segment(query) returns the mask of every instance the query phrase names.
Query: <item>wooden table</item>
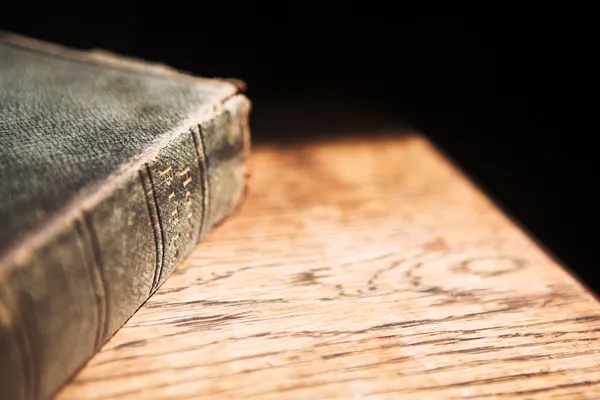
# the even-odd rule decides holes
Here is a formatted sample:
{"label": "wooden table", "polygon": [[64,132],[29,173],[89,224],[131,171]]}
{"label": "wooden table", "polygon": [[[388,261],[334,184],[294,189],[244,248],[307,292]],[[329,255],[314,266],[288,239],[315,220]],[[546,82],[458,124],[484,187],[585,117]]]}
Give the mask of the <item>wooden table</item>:
{"label": "wooden table", "polygon": [[576,399],[600,397],[600,306],[594,298],[421,136],[409,132],[403,135],[372,135],[284,147],[264,144],[253,149],[251,192],[241,211],[210,235],[164,285],[59,394],[58,399],[312,399],[335,398],[403,399],[472,398]]}

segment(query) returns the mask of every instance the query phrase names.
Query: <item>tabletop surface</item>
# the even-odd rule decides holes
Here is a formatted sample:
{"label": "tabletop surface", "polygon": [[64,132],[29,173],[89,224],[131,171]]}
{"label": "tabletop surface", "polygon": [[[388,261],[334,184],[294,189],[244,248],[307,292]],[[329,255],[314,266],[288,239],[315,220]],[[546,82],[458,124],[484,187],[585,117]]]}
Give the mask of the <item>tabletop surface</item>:
{"label": "tabletop surface", "polygon": [[427,399],[480,398],[575,399],[600,397],[600,306],[593,297],[422,136],[407,132],[328,140],[293,146],[260,145],[253,149],[250,195],[239,212],[207,237],[172,276],[56,397],[60,399],[320,399],[324,398]]}

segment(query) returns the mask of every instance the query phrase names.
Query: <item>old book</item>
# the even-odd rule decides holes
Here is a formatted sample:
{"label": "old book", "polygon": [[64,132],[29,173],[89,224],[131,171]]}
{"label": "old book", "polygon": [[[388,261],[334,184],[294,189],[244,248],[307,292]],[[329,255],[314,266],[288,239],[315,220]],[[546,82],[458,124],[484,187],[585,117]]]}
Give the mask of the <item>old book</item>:
{"label": "old book", "polygon": [[0,36],[0,266],[0,395],[2,399],[47,399],[80,368],[143,303],[159,287],[200,238],[235,209],[246,191],[250,101],[240,92],[241,82],[193,77],[161,65],[125,58],[98,50],[78,51],[6,33]]}

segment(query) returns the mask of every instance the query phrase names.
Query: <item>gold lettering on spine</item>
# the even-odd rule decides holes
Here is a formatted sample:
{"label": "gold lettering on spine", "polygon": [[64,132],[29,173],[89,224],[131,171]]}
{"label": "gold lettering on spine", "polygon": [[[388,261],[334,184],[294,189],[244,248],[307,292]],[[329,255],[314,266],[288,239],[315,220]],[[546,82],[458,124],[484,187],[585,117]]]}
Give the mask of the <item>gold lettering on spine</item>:
{"label": "gold lettering on spine", "polygon": [[174,211],[171,213],[172,221],[172,222],[177,223],[179,220],[179,214],[178,209],[176,204]]}
{"label": "gold lettering on spine", "polygon": [[[182,214],[180,213],[185,213],[186,217],[187,233],[187,238],[192,240],[194,231],[193,226],[193,219],[194,215],[193,211],[192,192],[192,185],[194,181],[191,168],[188,166],[177,172],[171,165],[159,172],[163,178],[166,185],[170,186],[174,184],[179,185],[183,188],[184,200],[183,208],[180,207],[183,206],[177,202],[179,197],[178,193],[177,186],[174,187],[167,197],[173,209],[170,214],[170,219],[175,229],[180,222]],[[174,262],[176,262],[180,252],[179,245],[180,233],[175,233],[172,239],[173,255]]]}
{"label": "gold lettering on spine", "polygon": [[180,176],[185,176],[185,180],[183,182],[183,187],[185,188],[188,184],[192,182],[192,179],[191,170],[189,166],[182,171],[177,173]]}
{"label": "gold lettering on spine", "polygon": [[174,176],[172,166],[170,166],[164,170],[158,172],[164,178],[167,185],[168,186],[170,186],[172,183],[174,179]]}
{"label": "gold lettering on spine", "polygon": [[190,189],[188,185],[192,183],[193,179],[190,167],[188,166],[184,169],[176,174],[185,178],[183,182],[182,181],[183,188],[187,188],[185,193],[185,197],[187,208],[187,223],[188,227],[187,234],[188,239],[191,239],[193,235],[193,227],[192,220],[193,216],[192,201],[192,195]]}
{"label": "gold lettering on spine", "polygon": [[192,204],[192,195],[191,193],[188,189],[185,194],[187,208],[188,208],[187,220],[188,224],[188,231],[187,233],[188,239],[191,239],[193,235],[193,230],[192,219],[193,215]]}
{"label": "gold lettering on spine", "polygon": [[180,235],[178,232],[174,237],[173,239],[174,247],[173,259],[175,260],[178,258],[179,254],[179,249],[177,246],[177,241],[180,237]]}

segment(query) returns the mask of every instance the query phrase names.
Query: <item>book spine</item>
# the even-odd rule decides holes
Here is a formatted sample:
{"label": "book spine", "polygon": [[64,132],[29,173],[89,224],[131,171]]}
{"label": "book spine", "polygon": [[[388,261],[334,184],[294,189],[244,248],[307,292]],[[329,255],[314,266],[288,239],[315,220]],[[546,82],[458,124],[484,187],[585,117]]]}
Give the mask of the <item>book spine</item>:
{"label": "book spine", "polygon": [[246,186],[249,134],[248,123],[250,103],[243,95],[235,95],[219,105],[215,113],[180,134],[159,150],[156,157],[119,184],[106,191],[101,201],[64,225],[62,229],[14,265],[2,265],[0,272],[0,388],[2,399],[45,399],[50,397],[107,341],[165,280],[200,239],[239,204]]}

